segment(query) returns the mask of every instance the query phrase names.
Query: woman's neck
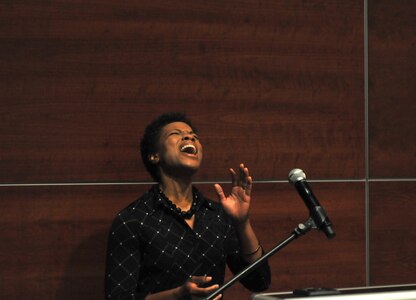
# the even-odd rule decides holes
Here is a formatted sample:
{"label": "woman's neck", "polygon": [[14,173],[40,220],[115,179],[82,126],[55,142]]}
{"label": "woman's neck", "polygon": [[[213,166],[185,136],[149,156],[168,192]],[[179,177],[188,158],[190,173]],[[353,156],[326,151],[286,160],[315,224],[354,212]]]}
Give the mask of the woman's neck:
{"label": "woman's neck", "polygon": [[181,180],[170,178],[164,177],[159,184],[159,186],[163,193],[176,205],[182,209],[188,210],[192,203],[193,199],[192,188],[192,182],[189,180]]}

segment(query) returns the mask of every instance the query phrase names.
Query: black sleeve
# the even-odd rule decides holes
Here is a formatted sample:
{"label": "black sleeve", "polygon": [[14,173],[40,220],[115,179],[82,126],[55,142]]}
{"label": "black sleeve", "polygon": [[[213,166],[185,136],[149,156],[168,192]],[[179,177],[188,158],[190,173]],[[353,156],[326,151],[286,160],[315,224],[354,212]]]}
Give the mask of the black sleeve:
{"label": "black sleeve", "polygon": [[139,300],[145,298],[148,292],[138,290],[137,278],[138,278],[141,266],[141,254],[139,240],[137,236],[137,221],[125,210],[116,216],[109,233],[106,262],[105,285],[105,295],[106,299],[124,299]]}

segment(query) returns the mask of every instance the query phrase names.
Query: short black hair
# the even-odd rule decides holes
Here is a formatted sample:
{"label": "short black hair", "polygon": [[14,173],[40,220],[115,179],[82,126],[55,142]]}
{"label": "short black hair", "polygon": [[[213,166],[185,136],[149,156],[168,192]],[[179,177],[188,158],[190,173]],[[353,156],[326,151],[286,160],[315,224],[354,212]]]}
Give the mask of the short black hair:
{"label": "short black hair", "polygon": [[161,132],[163,127],[171,123],[177,122],[181,122],[185,123],[191,127],[194,132],[198,132],[184,113],[176,112],[171,112],[162,114],[147,125],[145,129],[144,134],[141,140],[140,145],[141,157],[145,167],[151,176],[156,182],[160,182],[160,177],[157,166],[149,161],[150,155],[157,153],[158,149]]}

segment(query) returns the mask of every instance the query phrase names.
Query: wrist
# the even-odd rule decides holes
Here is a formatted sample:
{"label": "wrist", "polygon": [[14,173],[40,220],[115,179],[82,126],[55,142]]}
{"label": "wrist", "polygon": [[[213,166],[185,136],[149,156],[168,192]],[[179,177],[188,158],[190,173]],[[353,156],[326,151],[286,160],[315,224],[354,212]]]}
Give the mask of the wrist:
{"label": "wrist", "polygon": [[174,288],[172,291],[173,298],[176,300],[184,299],[185,293],[183,287],[184,286],[179,286],[181,287]]}
{"label": "wrist", "polygon": [[263,249],[259,241],[258,247],[254,250],[248,253],[243,253],[241,254],[245,257],[249,257],[256,254],[260,251],[263,252]]}
{"label": "wrist", "polygon": [[243,232],[250,228],[251,226],[249,218],[248,217],[241,220],[233,220],[233,224],[237,231]]}

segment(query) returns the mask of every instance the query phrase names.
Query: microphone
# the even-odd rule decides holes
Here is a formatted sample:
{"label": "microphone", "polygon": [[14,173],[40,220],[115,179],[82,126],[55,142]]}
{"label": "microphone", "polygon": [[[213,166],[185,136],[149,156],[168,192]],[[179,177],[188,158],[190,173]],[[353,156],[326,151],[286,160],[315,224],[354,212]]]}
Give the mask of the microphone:
{"label": "microphone", "polygon": [[322,230],[329,239],[335,238],[335,233],[332,228],[332,224],[326,214],[325,210],[321,206],[312,191],[306,180],[306,174],[300,169],[294,169],[289,172],[288,179],[291,184],[293,184],[299,194],[308,208],[310,213],[310,216],[314,222],[318,230]]}

